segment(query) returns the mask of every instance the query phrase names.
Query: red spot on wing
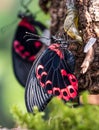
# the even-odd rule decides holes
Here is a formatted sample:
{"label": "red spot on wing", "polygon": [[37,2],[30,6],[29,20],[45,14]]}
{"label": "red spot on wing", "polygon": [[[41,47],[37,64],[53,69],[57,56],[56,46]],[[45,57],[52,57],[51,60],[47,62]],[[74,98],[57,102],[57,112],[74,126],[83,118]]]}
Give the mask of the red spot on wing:
{"label": "red spot on wing", "polygon": [[19,26],[21,26],[25,27],[31,31],[34,32],[35,30],[34,26],[28,22],[29,21],[25,18],[23,18],[21,22],[20,21]]}
{"label": "red spot on wing", "polygon": [[38,48],[42,46],[41,42],[37,41],[34,43],[34,45],[37,49]]}
{"label": "red spot on wing", "polygon": [[38,65],[37,70],[41,69],[39,68],[44,69],[43,65]]}
{"label": "red spot on wing", "polygon": [[[42,81],[43,77],[43,76],[47,76],[47,72],[44,71],[44,67],[42,65],[38,65],[37,69],[36,70],[36,76],[40,84],[40,86],[44,88],[45,86],[45,82]],[[40,69],[41,71],[39,74]]]}
{"label": "red spot on wing", "polygon": [[[65,100],[65,101],[69,101],[70,99],[74,99],[77,95],[77,91],[74,89],[72,85],[67,85],[69,86],[65,86],[67,87],[62,89],[54,87],[53,88],[53,94],[59,98]],[[52,93],[51,92],[51,94],[52,94]]]}
{"label": "red spot on wing", "polygon": [[52,86],[52,82],[49,80],[47,80],[46,83],[46,85],[51,84]]}
{"label": "red spot on wing", "polygon": [[[75,98],[76,96],[77,98],[78,92],[78,83],[76,77],[72,74],[67,74],[66,70],[62,69],[61,72],[62,76],[67,76],[69,78],[70,84],[71,85],[66,85],[64,89],[63,87],[62,90],[60,86],[54,87],[53,85],[52,90],[50,93],[56,96],[61,99],[66,100],[64,101],[68,101]],[[51,83],[52,84],[50,81],[47,83]]]}
{"label": "red spot on wing", "polygon": [[24,56],[27,56],[25,57],[30,56],[30,53],[26,51],[24,52]]}
{"label": "red spot on wing", "polygon": [[78,82],[76,78],[73,74],[68,74],[68,77],[71,84],[77,91],[78,89]]}
{"label": "red spot on wing", "polygon": [[36,73],[37,79],[40,79],[41,77],[42,76],[38,73],[39,69],[43,69],[42,70],[45,68],[41,65],[38,65],[37,70],[36,68]]}
{"label": "red spot on wing", "polygon": [[48,74],[44,71],[44,72],[41,73],[41,76],[46,75]]}
{"label": "red spot on wing", "polygon": [[53,94],[57,96],[58,98],[62,99],[61,89],[57,87],[53,87]]}
{"label": "red spot on wing", "polygon": [[19,55],[23,57],[21,52],[24,50],[24,46],[21,45],[19,41],[15,40],[13,45],[15,52],[19,54]]}
{"label": "red spot on wing", "polygon": [[24,50],[24,46],[21,45],[19,41],[15,40],[13,45],[14,49],[16,52],[23,51]]}
{"label": "red spot on wing", "polygon": [[61,46],[58,44],[53,44],[48,47],[49,48],[52,50],[55,50]]}
{"label": "red spot on wing", "polygon": [[62,69],[61,72],[62,77],[63,76],[67,76],[67,74],[66,70]]}
{"label": "red spot on wing", "polygon": [[52,49],[51,50],[56,52],[58,56],[62,59],[64,58],[62,51],[59,49],[60,45],[58,44],[53,44],[48,47],[48,48]]}
{"label": "red spot on wing", "polygon": [[26,51],[25,50],[24,46],[22,45],[21,44],[19,41],[15,40],[13,46],[16,53],[19,54],[20,57],[24,59],[26,59],[27,57],[28,61],[34,61],[35,60],[35,56],[30,56],[30,52]]}
{"label": "red spot on wing", "polygon": [[61,90],[64,91],[65,89],[65,92],[67,93],[67,97],[66,95],[65,97],[63,93],[63,100],[64,99],[68,101],[70,98],[74,98],[79,94],[77,93],[78,89],[78,82],[75,76],[74,75],[69,73],[69,74],[65,71],[67,70],[62,69],[61,71],[61,75],[64,77],[65,76],[67,76],[70,83],[70,85],[66,86],[66,88]]}
{"label": "red spot on wing", "polygon": [[71,98],[75,98],[77,96],[77,92],[72,85],[69,85],[67,88],[70,96]]}
{"label": "red spot on wing", "polygon": [[70,99],[69,91],[68,91],[67,87],[63,89],[61,89],[62,94],[62,98],[67,101],[71,100]]}
{"label": "red spot on wing", "polygon": [[21,51],[25,50],[24,49],[24,46],[19,46],[18,50]]}
{"label": "red spot on wing", "polygon": [[14,47],[18,47],[16,46],[20,45],[19,41],[15,40],[14,43]]}
{"label": "red spot on wing", "polygon": [[48,95],[49,94],[52,94],[52,90],[47,90]]}
{"label": "red spot on wing", "polygon": [[36,58],[37,57],[33,55],[29,57],[28,60],[28,61],[32,61],[33,62]]}
{"label": "red spot on wing", "polygon": [[45,86],[45,84],[40,81],[40,85],[43,89]]}

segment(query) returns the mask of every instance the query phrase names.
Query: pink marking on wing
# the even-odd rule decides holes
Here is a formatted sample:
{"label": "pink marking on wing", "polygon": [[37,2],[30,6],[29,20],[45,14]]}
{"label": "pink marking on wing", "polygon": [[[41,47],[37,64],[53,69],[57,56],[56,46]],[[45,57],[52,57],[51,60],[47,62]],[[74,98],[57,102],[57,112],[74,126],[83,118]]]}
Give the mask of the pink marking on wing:
{"label": "pink marking on wing", "polygon": [[50,84],[52,85],[52,82],[49,80],[47,80],[45,85]]}
{"label": "pink marking on wing", "polygon": [[44,71],[44,72],[41,73],[41,76],[46,75],[48,74]]}
{"label": "pink marking on wing", "polygon": [[[70,97],[73,98],[75,98],[77,96],[77,92],[72,85],[68,85],[67,89],[68,89]],[[74,92],[71,93],[70,90],[71,88]]]}
{"label": "pink marking on wing", "polygon": [[34,44],[36,48],[38,48],[42,46],[41,42],[37,41],[34,43]]}
{"label": "pink marking on wing", "polygon": [[[54,87],[53,90],[53,94],[54,94],[60,99],[62,99],[62,94],[60,88]],[[59,92],[59,95],[56,95],[55,92]]]}
{"label": "pink marking on wing", "polygon": [[20,56],[24,59],[27,57],[23,54],[25,53],[20,52]]}
{"label": "pink marking on wing", "polygon": [[35,56],[31,56],[31,58],[30,56],[28,60],[31,61],[33,61],[37,58]]}
{"label": "pink marking on wing", "polygon": [[58,49],[57,48],[61,45],[57,44],[53,44],[48,47],[49,48],[52,50]]}
{"label": "pink marking on wing", "polygon": [[42,65],[38,65],[37,70],[41,69],[45,69],[44,68]]}
{"label": "pink marking on wing", "polygon": [[63,76],[67,76],[67,74],[66,70],[62,69],[61,72],[62,77]]}
{"label": "pink marking on wing", "polygon": [[18,50],[19,49],[21,51],[25,50],[24,49],[24,46],[19,46]]}
{"label": "pink marking on wing", "polygon": [[73,74],[68,74],[68,77],[71,84],[77,91],[78,89],[78,82],[76,78]]}
{"label": "pink marking on wing", "polygon": [[15,40],[13,46],[14,44],[14,48],[17,53],[18,53],[24,50],[24,46],[21,45],[19,41]]}
{"label": "pink marking on wing", "polygon": [[25,53],[24,51],[24,56],[27,56],[25,57],[30,56],[30,54],[27,50]]}
{"label": "pink marking on wing", "polygon": [[52,94],[52,90],[48,90],[47,92],[48,94]]}
{"label": "pink marking on wing", "polygon": [[61,50],[59,49],[60,45],[58,44],[53,44],[48,47],[49,48],[53,51],[55,51],[58,56],[62,59],[64,58],[64,57]]}
{"label": "pink marking on wing", "polygon": [[45,84],[40,81],[40,85],[43,89],[45,86]]}
{"label": "pink marking on wing", "polygon": [[16,40],[14,42],[14,46],[20,45],[20,42]]}
{"label": "pink marking on wing", "polygon": [[[70,95],[68,90],[67,87],[63,89],[61,89],[62,97],[64,100],[69,101],[70,99]],[[64,95],[65,91],[67,95]]]}
{"label": "pink marking on wing", "polygon": [[31,31],[34,32],[35,30],[34,26],[30,23],[29,22],[26,18],[23,18],[21,22],[20,21],[19,26],[21,26],[25,27]]}
{"label": "pink marking on wing", "polygon": [[19,54],[20,56],[21,53],[19,49],[17,48],[15,48],[15,52]]}
{"label": "pink marking on wing", "polygon": [[45,68],[41,65],[38,65],[37,69],[36,70],[37,79],[40,79],[42,77],[40,76],[42,75],[38,74],[39,69],[43,69],[42,70]]}

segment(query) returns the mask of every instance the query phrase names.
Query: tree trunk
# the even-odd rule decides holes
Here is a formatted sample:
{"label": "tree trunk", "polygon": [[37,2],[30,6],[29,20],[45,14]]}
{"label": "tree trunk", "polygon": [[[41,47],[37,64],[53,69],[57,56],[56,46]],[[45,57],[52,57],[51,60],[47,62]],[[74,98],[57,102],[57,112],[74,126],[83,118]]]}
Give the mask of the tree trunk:
{"label": "tree trunk", "polygon": [[[78,11],[79,21],[78,23],[79,27],[79,31],[81,32],[83,40],[83,44],[82,46],[78,44],[71,44],[69,48],[74,54],[76,58],[75,75],[77,76],[79,83],[79,90],[82,91],[87,89],[90,93],[97,94],[99,94],[99,37],[99,0],[93,1],[95,0],[75,0],[75,4],[76,8]],[[57,31],[58,32],[64,33],[66,34],[63,27],[65,18],[66,18],[66,0],[39,0],[39,4],[42,9],[45,13],[50,13],[51,19],[50,31],[52,35],[55,35]],[[85,53],[83,51],[85,45],[91,37],[97,38],[97,40],[93,47],[94,51],[94,59],[90,66],[85,74],[82,74],[80,73],[81,69],[81,65],[85,57]]]}

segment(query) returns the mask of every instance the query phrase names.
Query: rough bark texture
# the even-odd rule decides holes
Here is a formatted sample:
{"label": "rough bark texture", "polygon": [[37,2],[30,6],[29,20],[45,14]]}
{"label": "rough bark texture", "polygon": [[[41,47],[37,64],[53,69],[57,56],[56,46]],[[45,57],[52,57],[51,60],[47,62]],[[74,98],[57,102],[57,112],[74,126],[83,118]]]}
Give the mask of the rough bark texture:
{"label": "rough bark texture", "polygon": [[[75,4],[78,11],[79,19],[79,29],[82,35],[83,41],[84,41],[83,46],[81,46],[78,44],[71,44],[69,48],[75,55],[76,56],[76,60],[75,75],[77,76],[79,83],[79,89],[80,91],[85,90],[87,89],[90,93],[97,94],[99,94],[99,37],[99,0],[75,0],[76,2]],[[64,32],[63,26],[65,17],[66,17],[66,0],[39,0],[39,4],[42,9],[45,13],[49,12],[51,17],[51,21],[50,30],[52,35],[55,35],[57,31],[58,32]],[[80,67],[85,57],[85,54],[83,53],[83,49],[85,45],[87,42],[91,37],[93,37],[97,38],[97,41],[94,46],[94,54],[95,52],[94,60],[91,64],[87,72],[83,75],[80,73],[81,67]]]}

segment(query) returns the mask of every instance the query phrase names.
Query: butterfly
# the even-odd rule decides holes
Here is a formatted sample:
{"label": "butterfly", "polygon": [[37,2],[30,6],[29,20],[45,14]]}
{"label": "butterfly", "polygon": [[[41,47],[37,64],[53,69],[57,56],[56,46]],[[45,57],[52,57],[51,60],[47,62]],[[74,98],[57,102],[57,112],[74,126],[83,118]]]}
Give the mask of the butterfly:
{"label": "butterfly", "polygon": [[55,96],[61,99],[65,102],[72,100],[78,96],[78,82],[76,76],[72,73],[74,73],[75,63],[75,58],[73,54],[67,49],[66,44],[61,44],[57,41],[56,43],[53,42],[50,46],[41,53],[34,64],[33,65],[29,74],[26,85],[25,96],[26,104],[28,111],[32,111],[34,106],[36,105],[39,109],[40,110],[44,110],[44,109],[50,100]]}
{"label": "butterfly", "polygon": [[25,87],[26,82],[28,74],[33,63],[36,58],[38,53],[40,52],[38,51],[41,51],[44,46],[42,42],[39,39],[39,38],[31,42],[32,41],[28,41],[28,43],[25,37],[24,37],[26,34],[26,32],[30,32],[36,34],[37,36],[38,32],[37,28],[43,33],[44,29],[45,31],[46,29],[45,25],[38,21],[36,21],[32,14],[28,14],[30,15],[20,13],[19,16],[21,19],[19,23],[18,24],[14,37],[12,44],[12,60],[14,73],[17,79],[22,86]]}

